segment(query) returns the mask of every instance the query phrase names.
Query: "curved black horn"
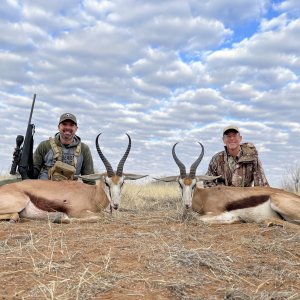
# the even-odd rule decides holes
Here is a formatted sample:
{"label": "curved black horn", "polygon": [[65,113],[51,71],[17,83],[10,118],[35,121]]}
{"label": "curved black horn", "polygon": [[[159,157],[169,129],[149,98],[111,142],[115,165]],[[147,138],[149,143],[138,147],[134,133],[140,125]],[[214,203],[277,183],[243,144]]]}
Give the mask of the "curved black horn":
{"label": "curved black horn", "polygon": [[199,156],[196,160],[191,166],[190,169],[190,173],[189,175],[192,179],[195,178],[196,170],[202,159],[204,154],[204,149],[203,145],[199,142],[198,142],[202,149],[200,154]]}
{"label": "curved black horn", "polygon": [[173,146],[172,150],[172,154],[175,161],[175,162],[179,168],[180,172],[180,177],[182,178],[186,177],[186,168],[184,164],[180,161],[176,155],[175,150],[175,148],[178,143],[175,143]]}
{"label": "curved black horn", "polygon": [[123,156],[118,165],[116,175],[121,176],[122,176],[123,172],[123,168],[126,160],[129,154],[131,147],[131,139],[129,135],[129,134],[126,133],[126,136],[127,134],[129,140],[127,149],[126,150],[126,151]]}
{"label": "curved black horn", "polygon": [[111,166],[111,165],[105,157],[102,152],[99,145],[98,140],[99,136],[103,133],[99,133],[96,138],[96,148],[99,155],[106,169],[108,177],[112,177],[114,174],[114,172]]}

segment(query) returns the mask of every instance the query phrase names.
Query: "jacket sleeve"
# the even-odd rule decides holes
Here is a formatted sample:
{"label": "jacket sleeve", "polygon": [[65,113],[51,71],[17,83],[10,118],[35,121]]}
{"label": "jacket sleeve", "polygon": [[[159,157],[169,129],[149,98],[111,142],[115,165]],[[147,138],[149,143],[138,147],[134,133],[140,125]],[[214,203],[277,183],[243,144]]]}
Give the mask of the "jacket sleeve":
{"label": "jacket sleeve", "polygon": [[[93,159],[89,148],[86,144],[82,144],[82,150],[83,162],[81,170],[81,175],[88,175],[96,173],[94,171]],[[94,185],[95,183],[95,181],[89,181],[83,180],[84,183]]]}
{"label": "jacket sleeve", "polygon": [[[210,162],[208,168],[208,169],[205,175],[212,176],[217,176],[220,174],[217,174],[216,169],[217,171],[217,166],[215,164],[215,157],[213,157]],[[212,187],[217,185],[216,181],[204,181],[203,184],[205,188]]]}
{"label": "jacket sleeve", "polygon": [[85,143],[84,146],[82,148],[83,162],[81,172],[82,175],[85,175],[94,174],[94,170],[93,159],[89,148]]}
{"label": "jacket sleeve", "polygon": [[269,186],[269,184],[267,180],[263,169],[262,164],[258,156],[254,167],[254,172],[253,176],[254,182],[254,186]]}
{"label": "jacket sleeve", "polygon": [[44,158],[47,152],[47,148],[46,141],[44,141],[39,144],[34,152],[33,156],[34,174],[34,179],[38,178],[39,175],[44,165]]}

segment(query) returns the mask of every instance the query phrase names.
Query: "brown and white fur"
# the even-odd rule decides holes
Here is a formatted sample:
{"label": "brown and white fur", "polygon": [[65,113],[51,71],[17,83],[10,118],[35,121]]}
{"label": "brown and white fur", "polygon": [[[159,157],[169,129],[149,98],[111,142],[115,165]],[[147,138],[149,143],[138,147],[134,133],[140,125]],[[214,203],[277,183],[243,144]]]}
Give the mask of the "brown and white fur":
{"label": "brown and white fur", "polygon": [[219,224],[230,224],[238,222],[266,222],[269,220],[275,220],[282,224],[279,220],[283,219],[292,223],[300,224],[300,197],[292,193],[287,192],[283,190],[269,187],[239,187],[217,186],[209,188],[201,188],[197,186],[197,181],[207,181],[216,179],[219,177],[207,176],[196,176],[196,170],[202,159],[204,154],[204,146],[199,142],[202,150],[200,155],[190,168],[190,173],[186,175],[186,168],[176,155],[175,150],[177,143],[172,147],[172,154],[174,159],[180,170],[180,176],[171,176],[158,179],[167,182],[178,181],[182,192],[182,202],[186,209],[190,208],[200,214],[200,219],[205,222]]}
{"label": "brown and white fur", "polygon": [[124,174],[123,167],[131,148],[131,137],[127,134],[129,141],[127,149],[125,153],[120,161],[116,172],[114,172],[110,164],[102,153],[98,143],[99,134],[96,139],[96,147],[99,155],[106,168],[106,173],[83,176],[77,176],[86,180],[95,180],[100,179],[99,184],[90,185],[77,181],[25,180],[0,186],[0,219],[8,219],[14,221],[18,221],[19,217],[31,219],[49,219],[56,222],[64,222],[69,223],[71,218],[80,219],[82,221],[92,221],[98,219],[105,208],[110,207],[111,211],[119,208],[121,197],[121,189],[126,179],[133,180],[144,177],[147,175]]}

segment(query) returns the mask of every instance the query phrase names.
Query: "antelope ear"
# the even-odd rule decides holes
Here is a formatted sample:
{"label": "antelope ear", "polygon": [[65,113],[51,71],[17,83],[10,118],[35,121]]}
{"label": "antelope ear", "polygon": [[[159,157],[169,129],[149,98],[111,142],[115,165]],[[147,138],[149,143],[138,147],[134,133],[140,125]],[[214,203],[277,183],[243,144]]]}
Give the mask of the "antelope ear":
{"label": "antelope ear", "polygon": [[143,178],[149,176],[147,175],[139,175],[135,174],[123,173],[124,179],[125,180],[135,180]]}
{"label": "antelope ear", "polygon": [[102,180],[102,182],[107,174],[108,173],[106,173],[97,173],[97,174],[81,175],[74,175],[74,178],[78,178],[89,181],[100,180]]}
{"label": "antelope ear", "polygon": [[201,176],[196,176],[196,180],[199,181],[211,181],[216,180],[216,179],[221,177],[221,175],[217,176],[199,175]]}
{"label": "antelope ear", "polygon": [[179,176],[169,176],[167,177],[156,178],[152,177],[156,180],[166,182],[177,182]]}

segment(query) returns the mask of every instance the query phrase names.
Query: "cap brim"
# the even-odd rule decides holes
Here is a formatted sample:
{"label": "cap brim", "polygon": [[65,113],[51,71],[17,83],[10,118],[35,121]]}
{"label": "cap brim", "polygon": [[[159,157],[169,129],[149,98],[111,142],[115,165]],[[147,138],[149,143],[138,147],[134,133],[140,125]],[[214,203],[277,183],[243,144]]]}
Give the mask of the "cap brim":
{"label": "cap brim", "polygon": [[225,130],[224,129],[223,135],[224,135],[230,131],[235,131],[236,133],[240,133],[239,130],[238,130],[235,128],[229,128]]}

